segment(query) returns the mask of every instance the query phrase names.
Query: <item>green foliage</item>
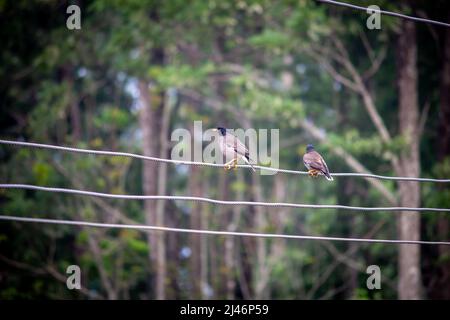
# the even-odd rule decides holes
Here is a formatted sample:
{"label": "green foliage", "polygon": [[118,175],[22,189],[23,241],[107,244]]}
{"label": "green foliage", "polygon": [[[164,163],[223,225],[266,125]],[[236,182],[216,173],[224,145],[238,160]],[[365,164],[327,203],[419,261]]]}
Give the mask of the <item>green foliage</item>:
{"label": "green foliage", "polygon": [[254,36],[249,39],[249,43],[255,46],[260,47],[267,49],[275,50],[278,52],[284,48],[287,48],[291,42],[290,41],[289,36],[282,32],[278,32],[274,30],[266,29],[260,34]]}
{"label": "green foliage", "polygon": [[164,88],[174,87],[181,88],[197,88],[202,85],[209,74],[215,71],[215,66],[211,63],[206,63],[199,66],[191,66],[186,64],[178,65],[170,65],[165,67],[157,66],[153,66],[149,69],[148,76],[153,79],[154,79]]}
{"label": "green foliage", "polygon": [[51,166],[46,163],[40,163],[38,162],[33,165],[32,171],[37,184],[42,185],[46,185],[49,179],[51,174],[54,174]]}
{"label": "green foliage", "polygon": [[352,154],[357,155],[362,155],[366,154],[380,157],[387,160],[390,159],[389,153],[398,154],[405,149],[406,143],[404,138],[400,136],[396,137],[389,143],[383,142],[379,135],[375,134],[370,137],[361,137],[360,133],[356,128],[345,132],[339,135],[333,133],[329,134],[329,143],[332,145],[340,146]]}
{"label": "green foliage", "polygon": [[[423,191],[425,202],[427,206],[438,207],[450,207],[450,188],[440,185],[430,185],[425,186]],[[431,174],[432,177],[450,177],[450,157],[446,157],[441,163],[437,163],[432,169]]]}
{"label": "green foliage", "polygon": [[98,127],[98,128],[102,128],[106,130],[111,130],[111,128],[118,129],[125,129],[130,123],[131,118],[129,112],[126,111],[114,106],[107,106],[102,106],[102,111],[98,116],[94,117],[93,121],[94,125]]}

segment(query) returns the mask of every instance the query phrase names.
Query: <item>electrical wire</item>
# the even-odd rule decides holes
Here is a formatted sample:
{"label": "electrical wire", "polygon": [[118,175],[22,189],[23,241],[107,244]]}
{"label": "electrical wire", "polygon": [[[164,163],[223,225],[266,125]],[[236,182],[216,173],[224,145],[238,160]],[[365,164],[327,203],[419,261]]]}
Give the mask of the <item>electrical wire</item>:
{"label": "electrical wire", "polygon": [[[132,153],[97,150],[78,148],[28,142],[21,141],[5,140],[0,140],[0,144],[33,148],[38,148],[85,154],[108,156],[112,156],[127,157],[150,161],[169,163],[180,165],[193,165],[224,168],[223,164],[210,163],[194,161],[188,161],[167,159],[136,154]],[[401,177],[387,176],[365,173],[330,173],[334,177],[355,177],[372,178],[385,180],[406,181],[428,182],[443,183],[450,183],[450,179],[416,178],[418,177]],[[258,169],[280,173],[285,173],[301,175],[307,175],[308,171],[300,171],[274,168],[270,167],[254,165],[253,167]],[[240,165],[237,167],[250,168],[250,165]]]}
{"label": "electrical wire", "polygon": [[[373,12],[379,12],[385,15],[387,15],[401,18],[411,20],[417,22],[422,22],[446,27],[450,27],[450,24],[434,20],[423,18],[416,17],[389,11],[383,10],[369,9]],[[350,8],[360,10],[367,12],[368,8],[367,7],[359,6],[347,3],[339,2],[340,1],[326,0],[315,0],[322,3],[331,4],[337,6],[347,7]]]}
{"label": "electrical wire", "polygon": [[23,189],[72,194],[117,199],[140,200],[177,200],[184,201],[203,202],[221,205],[244,205],[253,206],[276,207],[304,208],[323,209],[338,209],[362,211],[392,211],[415,212],[424,212],[428,211],[433,212],[450,212],[450,208],[430,208],[398,207],[362,207],[339,205],[322,205],[304,204],[277,202],[265,202],[243,201],[232,201],[211,199],[211,198],[187,196],[159,195],[135,195],[113,194],[104,193],[81,190],[62,188],[45,187],[25,184],[0,184],[0,188],[11,189]]}
{"label": "electrical wire", "polygon": [[82,221],[52,219],[36,218],[0,215],[0,220],[9,221],[52,224],[77,226],[106,228],[125,229],[131,229],[145,231],[153,231],[174,232],[209,235],[234,236],[273,238],[293,239],[306,240],[322,240],[348,242],[378,243],[401,244],[412,244],[435,245],[450,245],[450,242],[442,241],[399,240],[385,239],[348,238],[336,237],[309,236],[284,234],[262,233],[239,232],[229,231],[202,230],[196,229],[174,228],[170,227],[143,225],[113,224]]}

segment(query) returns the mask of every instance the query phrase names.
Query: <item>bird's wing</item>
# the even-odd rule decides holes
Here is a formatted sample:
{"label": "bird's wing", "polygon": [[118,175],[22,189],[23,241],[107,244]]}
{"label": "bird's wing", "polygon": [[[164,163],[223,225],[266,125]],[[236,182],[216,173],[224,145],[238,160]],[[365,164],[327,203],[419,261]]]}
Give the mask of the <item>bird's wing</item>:
{"label": "bird's wing", "polygon": [[319,153],[315,151],[311,151],[311,152],[305,154],[303,158],[303,160],[305,164],[313,169],[318,170],[324,173],[329,173],[328,168],[325,162],[322,157]]}
{"label": "bird's wing", "polygon": [[242,156],[248,156],[248,150],[242,142],[235,136],[229,133],[227,133],[225,139],[225,143],[228,148],[232,148],[238,154]]}
{"label": "bird's wing", "polygon": [[327,175],[329,175],[329,170],[327,165],[324,159],[323,158],[322,156],[321,158],[322,164],[325,170],[323,172]]}

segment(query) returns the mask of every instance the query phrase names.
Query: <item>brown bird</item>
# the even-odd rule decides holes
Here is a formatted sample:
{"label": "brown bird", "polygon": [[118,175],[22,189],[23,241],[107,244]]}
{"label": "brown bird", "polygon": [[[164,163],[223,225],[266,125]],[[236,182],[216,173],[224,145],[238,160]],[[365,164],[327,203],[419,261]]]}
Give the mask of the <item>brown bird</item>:
{"label": "brown bird", "polygon": [[308,170],[309,176],[316,176],[319,174],[323,174],[328,181],[333,181],[333,179],[329,172],[329,170],[326,163],[322,157],[318,152],[314,150],[313,144],[308,144],[306,148],[306,152],[303,157],[304,164]]}
{"label": "brown bird", "polygon": [[232,160],[225,164],[224,168],[228,170],[232,168],[236,169],[238,158],[242,158],[246,163],[250,165],[251,169],[255,172],[256,171],[253,166],[249,157],[249,151],[245,146],[237,137],[230,133],[227,129],[222,127],[217,128],[212,130],[219,132],[219,144],[220,150],[225,157]]}

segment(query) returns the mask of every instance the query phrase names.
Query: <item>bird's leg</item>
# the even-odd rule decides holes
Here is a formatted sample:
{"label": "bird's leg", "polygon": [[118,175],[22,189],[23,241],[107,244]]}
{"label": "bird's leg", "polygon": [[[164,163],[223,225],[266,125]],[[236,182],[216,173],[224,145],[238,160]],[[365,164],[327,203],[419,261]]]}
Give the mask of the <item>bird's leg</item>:
{"label": "bird's leg", "polygon": [[224,170],[230,170],[231,168],[231,163],[235,162],[234,161],[234,159],[232,159],[232,160],[224,164]]}
{"label": "bird's leg", "polygon": [[318,171],[314,169],[310,169],[308,172],[309,176],[313,177],[317,177],[318,175]]}
{"label": "bird's leg", "polygon": [[237,161],[238,161],[236,157],[233,162],[233,165],[232,166],[234,170],[237,170]]}

